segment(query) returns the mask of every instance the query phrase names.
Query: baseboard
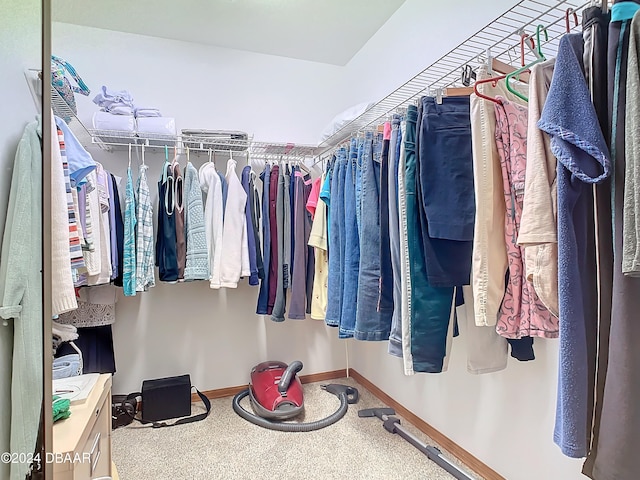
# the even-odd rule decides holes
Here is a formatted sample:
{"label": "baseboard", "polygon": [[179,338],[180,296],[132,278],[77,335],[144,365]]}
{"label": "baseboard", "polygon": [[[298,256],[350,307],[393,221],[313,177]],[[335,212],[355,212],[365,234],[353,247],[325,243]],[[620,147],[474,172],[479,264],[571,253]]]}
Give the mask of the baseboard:
{"label": "baseboard", "polygon": [[476,457],[467,451],[433,427],[388,395],[378,387],[355,370],[350,368],[349,375],[385,404],[395,410],[397,414],[403,417],[410,423],[437,443],[450,454],[454,456],[473,471],[481,476],[486,480],[506,480],[505,478],[485,464]]}
{"label": "baseboard", "polygon": [[[329,380],[346,377],[347,371],[342,369],[343,370],[338,370],[298,376],[303,384]],[[241,386],[228,387],[220,389],[210,390],[202,392],[208,399],[215,399],[233,396],[241,391],[246,389],[249,385],[239,385]],[[192,394],[192,401],[196,402],[200,400],[197,394]]]}

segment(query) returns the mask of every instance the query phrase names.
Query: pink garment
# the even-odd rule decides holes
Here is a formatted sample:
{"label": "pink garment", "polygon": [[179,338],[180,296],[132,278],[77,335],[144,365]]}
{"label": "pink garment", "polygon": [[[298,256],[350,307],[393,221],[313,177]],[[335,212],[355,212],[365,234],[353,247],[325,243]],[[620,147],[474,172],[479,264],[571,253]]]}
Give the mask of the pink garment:
{"label": "pink garment", "polygon": [[500,104],[496,104],[496,143],[500,159],[506,207],[505,224],[505,237],[507,249],[509,276],[504,297],[498,315],[496,330],[499,334],[507,338],[519,338],[530,336],[553,338],[558,337],[558,319],[551,314],[537,296],[532,282],[527,280],[524,265],[524,249],[517,245],[517,241],[522,213],[525,181],[528,115],[528,108],[511,102],[499,96]]}
{"label": "pink garment", "polygon": [[384,123],[383,132],[383,140],[390,140],[391,136],[392,129],[391,124],[390,122],[386,122]]}
{"label": "pink garment", "polygon": [[313,180],[312,188],[306,204],[306,208],[310,213],[313,219],[315,215],[316,207],[318,202],[321,185],[321,177],[318,177],[314,182]]}

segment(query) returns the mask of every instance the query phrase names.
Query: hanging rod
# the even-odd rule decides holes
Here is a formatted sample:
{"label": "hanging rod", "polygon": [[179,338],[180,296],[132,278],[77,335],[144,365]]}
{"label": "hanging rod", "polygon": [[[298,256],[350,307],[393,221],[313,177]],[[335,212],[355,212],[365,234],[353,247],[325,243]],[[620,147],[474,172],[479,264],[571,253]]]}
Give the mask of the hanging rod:
{"label": "hanging rod", "polygon": [[[364,130],[400,108],[404,108],[433,88],[445,88],[459,83],[462,69],[465,65],[478,66],[486,56],[487,51],[493,52],[492,57],[508,63],[513,63],[519,56],[520,37],[517,32],[523,30],[531,35],[540,23],[547,28],[549,39],[544,45],[549,51],[556,51],[560,39],[566,32],[564,19],[566,9],[571,8],[579,15],[587,7],[594,3],[590,0],[522,0],[454,48],[447,52],[416,75],[374,105],[361,115],[344,126],[321,144],[319,154],[333,149],[356,133]],[[526,52],[525,61],[530,63],[535,57],[534,52]]]}

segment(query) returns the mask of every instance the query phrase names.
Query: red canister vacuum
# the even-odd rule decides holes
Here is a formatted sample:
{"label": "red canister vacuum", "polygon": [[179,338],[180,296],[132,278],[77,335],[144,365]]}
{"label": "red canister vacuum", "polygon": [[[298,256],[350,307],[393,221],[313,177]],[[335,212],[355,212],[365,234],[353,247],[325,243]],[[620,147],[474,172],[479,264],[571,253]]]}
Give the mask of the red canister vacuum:
{"label": "red canister vacuum", "polygon": [[[297,374],[303,367],[302,361],[294,361],[289,365],[279,361],[267,361],[256,365],[251,371],[249,388],[238,393],[233,399],[233,408],[236,413],[250,422],[268,429],[292,432],[303,432],[315,430],[328,426],[338,421],[346,414],[349,404],[357,403],[359,396],[357,389],[349,386],[337,384],[321,385],[322,389],[337,396],[340,401],[340,405],[336,411],[324,419],[306,423],[287,423],[281,422],[302,414],[304,410],[304,402],[302,386]],[[248,395],[254,413],[248,411],[239,402]]]}

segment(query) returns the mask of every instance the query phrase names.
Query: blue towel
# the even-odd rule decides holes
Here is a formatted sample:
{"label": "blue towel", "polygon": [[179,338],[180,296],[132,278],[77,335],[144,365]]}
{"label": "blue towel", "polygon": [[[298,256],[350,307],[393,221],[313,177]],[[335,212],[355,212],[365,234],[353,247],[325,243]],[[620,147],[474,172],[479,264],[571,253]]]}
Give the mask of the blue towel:
{"label": "blue towel", "polygon": [[609,154],[584,75],[582,61],[584,48],[582,34],[571,34],[561,39],[552,82],[538,127],[550,135],[552,152],[558,159],[557,191],[558,201],[559,312],[560,316],[560,358],[554,439],[565,455],[577,458],[587,456],[590,435],[592,398],[594,386],[590,380],[589,370],[595,367],[595,355],[587,345],[595,345],[597,326],[597,298],[595,241],[592,184],[601,182],[610,175]]}

